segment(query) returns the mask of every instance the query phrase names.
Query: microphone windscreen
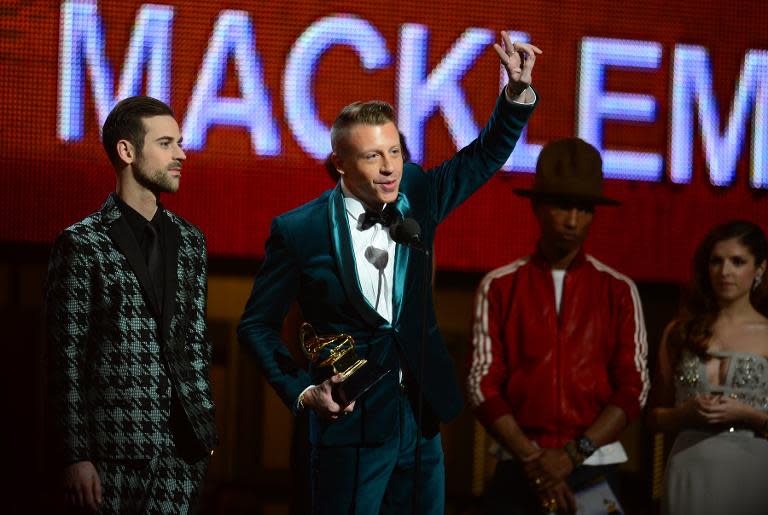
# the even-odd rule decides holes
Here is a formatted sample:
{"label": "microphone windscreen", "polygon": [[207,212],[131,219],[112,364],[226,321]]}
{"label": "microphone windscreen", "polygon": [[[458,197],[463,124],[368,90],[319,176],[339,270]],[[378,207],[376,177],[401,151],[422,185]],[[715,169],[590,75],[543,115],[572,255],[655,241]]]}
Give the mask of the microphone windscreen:
{"label": "microphone windscreen", "polygon": [[421,239],[421,229],[417,221],[411,218],[406,218],[401,221],[396,222],[390,226],[390,235],[395,242],[407,245],[411,245],[419,243]]}

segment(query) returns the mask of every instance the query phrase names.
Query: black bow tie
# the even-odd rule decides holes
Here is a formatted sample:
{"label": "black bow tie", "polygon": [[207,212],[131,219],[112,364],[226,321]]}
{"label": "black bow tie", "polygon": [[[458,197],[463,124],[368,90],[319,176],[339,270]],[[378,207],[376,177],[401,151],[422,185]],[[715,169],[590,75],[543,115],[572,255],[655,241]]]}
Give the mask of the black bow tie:
{"label": "black bow tie", "polygon": [[359,224],[360,230],[367,230],[375,224],[379,223],[386,228],[399,219],[399,214],[395,208],[390,204],[386,204],[383,210],[379,211],[375,211],[367,209]]}

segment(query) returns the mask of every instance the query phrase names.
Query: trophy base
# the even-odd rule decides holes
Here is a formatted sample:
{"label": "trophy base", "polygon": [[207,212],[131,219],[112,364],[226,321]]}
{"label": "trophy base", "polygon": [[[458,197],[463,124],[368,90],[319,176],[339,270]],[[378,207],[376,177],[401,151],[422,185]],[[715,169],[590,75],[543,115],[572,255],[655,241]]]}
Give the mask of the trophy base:
{"label": "trophy base", "polygon": [[390,372],[390,369],[386,369],[371,361],[364,362],[364,364],[335,387],[333,391],[333,396],[335,401],[342,406],[346,406],[356,400]]}

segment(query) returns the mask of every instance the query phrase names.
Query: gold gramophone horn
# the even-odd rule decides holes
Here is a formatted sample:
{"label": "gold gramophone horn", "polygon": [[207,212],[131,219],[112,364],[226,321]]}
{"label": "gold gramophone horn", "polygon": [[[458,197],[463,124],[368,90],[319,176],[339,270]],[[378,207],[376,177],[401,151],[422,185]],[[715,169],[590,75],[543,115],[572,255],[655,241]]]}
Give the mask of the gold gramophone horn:
{"label": "gold gramophone horn", "polygon": [[[352,337],[344,333],[322,336],[318,336],[312,326],[308,323],[303,323],[299,332],[300,345],[306,357],[318,367],[332,366],[334,374],[342,374],[342,380],[348,377],[365,364],[367,360],[358,358],[354,350],[354,341]],[[328,357],[319,362],[320,352],[327,349],[329,353]]]}

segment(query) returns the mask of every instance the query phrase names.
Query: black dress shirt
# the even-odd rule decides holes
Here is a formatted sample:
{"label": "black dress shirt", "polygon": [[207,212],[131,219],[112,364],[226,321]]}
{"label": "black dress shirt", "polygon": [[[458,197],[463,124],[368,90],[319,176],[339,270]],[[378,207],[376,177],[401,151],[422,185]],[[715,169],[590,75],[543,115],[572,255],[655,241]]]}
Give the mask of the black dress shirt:
{"label": "black dress shirt", "polygon": [[160,260],[155,270],[149,270],[155,290],[158,308],[162,311],[164,287],[164,266],[166,258],[166,250],[167,246],[165,240],[162,219],[164,209],[162,204],[158,203],[158,207],[151,221],[149,221],[141,214],[115,195],[117,205],[128,224],[144,257],[145,263],[149,266],[149,260],[151,248],[151,240],[147,233],[147,226],[151,225],[157,233],[160,250]]}

